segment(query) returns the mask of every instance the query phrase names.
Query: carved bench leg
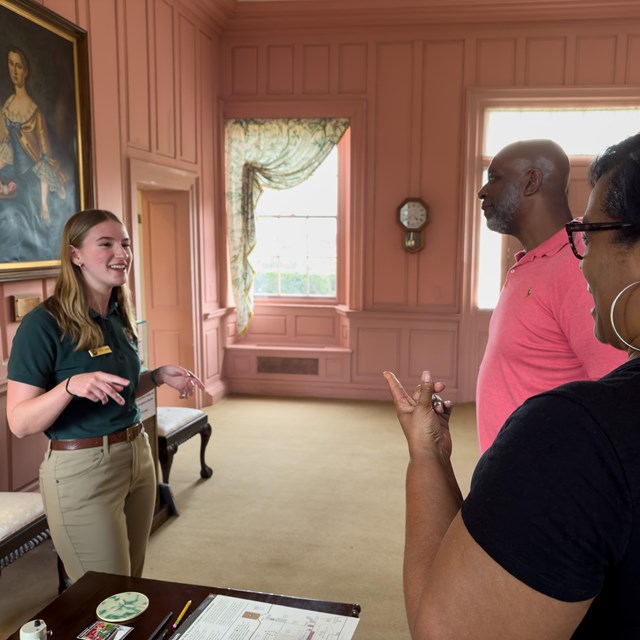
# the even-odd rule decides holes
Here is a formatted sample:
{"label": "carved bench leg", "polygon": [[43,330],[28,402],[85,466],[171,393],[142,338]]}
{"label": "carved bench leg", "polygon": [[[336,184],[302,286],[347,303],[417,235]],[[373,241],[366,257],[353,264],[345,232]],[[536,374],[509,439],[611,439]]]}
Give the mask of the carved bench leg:
{"label": "carved bench leg", "polygon": [[176,444],[170,444],[166,446],[166,455],[161,457],[160,461],[163,479],[163,483],[169,485],[169,476],[173,460],[174,455],[178,448]]}
{"label": "carved bench leg", "polygon": [[200,474],[202,479],[206,479],[211,477],[213,473],[212,469],[206,464],[205,459],[205,450],[209,440],[212,433],[211,425],[207,423],[200,433],[201,437],[200,456],[201,470]]}

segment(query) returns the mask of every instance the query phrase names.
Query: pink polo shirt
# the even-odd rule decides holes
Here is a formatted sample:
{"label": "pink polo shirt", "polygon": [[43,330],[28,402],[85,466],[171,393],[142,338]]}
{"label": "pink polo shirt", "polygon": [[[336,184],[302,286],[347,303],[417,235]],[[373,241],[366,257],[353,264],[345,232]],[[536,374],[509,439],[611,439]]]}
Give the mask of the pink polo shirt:
{"label": "pink polo shirt", "polygon": [[478,375],[476,394],[477,423],[480,448],[482,453],[490,446],[509,415],[529,397],[573,380],[596,379],[611,371],[627,359],[627,353],[598,342],[594,335],[594,322],[590,314],[593,302],[577,260],[571,250],[565,230],[561,230],[533,250],[516,254],[516,262],[510,270],[490,321],[488,342]]}

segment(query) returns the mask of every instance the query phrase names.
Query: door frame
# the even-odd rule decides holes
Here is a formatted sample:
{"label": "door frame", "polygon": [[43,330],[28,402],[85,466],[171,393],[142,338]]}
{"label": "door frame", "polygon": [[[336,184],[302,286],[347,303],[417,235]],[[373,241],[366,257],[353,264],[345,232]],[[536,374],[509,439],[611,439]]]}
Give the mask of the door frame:
{"label": "door frame", "polygon": [[[127,222],[132,235],[134,250],[132,288],[135,299],[136,318],[145,318],[145,310],[141,280],[138,274],[143,274],[140,251],[141,242],[139,224],[141,218],[139,192],[146,190],[171,190],[188,192],[190,265],[192,312],[191,317],[194,348],[193,358],[195,374],[202,379],[202,374],[204,370],[202,323],[197,321],[201,316],[200,273],[198,266],[201,262],[200,247],[198,240],[200,236],[200,222],[197,212],[197,197],[198,175],[190,172],[160,165],[137,159],[129,159],[130,179],[130,218]],[[201,406],[203,399],[202,392],[196,388],[196,406]]]}

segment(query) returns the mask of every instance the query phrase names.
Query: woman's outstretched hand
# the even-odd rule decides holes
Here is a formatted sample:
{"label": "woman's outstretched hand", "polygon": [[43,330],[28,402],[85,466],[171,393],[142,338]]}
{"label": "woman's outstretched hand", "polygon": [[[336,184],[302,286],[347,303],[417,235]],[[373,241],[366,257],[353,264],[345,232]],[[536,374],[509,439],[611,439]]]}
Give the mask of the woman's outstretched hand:
{"label": "woman's outstretched hand", "polygon": [[164,383],[180,392],[180,398],[187,398],[193,395],[196,387],[204,390],[205,387],[202,381],[192,372],[180,366],[174,365],[164,365],[155,370],[155,376],[158,382]]}
{"label": "woman's outstretched hand", "polygon": [[75,374],[71,376],[67,380],[65,388],[68,394],[72,396],[84,398],[94,402],[99,402],[104,405],[108,403],[110,399],[123,406],[126,400],[119,394],[125,387],[129,385],[129,380],[116,375],[100,371],[87,373]]}
{"label": "woman's outstretched hand", "polygon": [[383,374],[388,384],[399,420],[408,443],[410,455],[414,456],[422,453],[444,455],[450,458],[452,447],[451,437],[448,425],[452,407],[451,401],[442,399],[439,395],[445,388],[444,383],[433,381],[429,371],[423,371],[421,382],[416,387],[412,395],[409,395],[393,372],[385,371]]}

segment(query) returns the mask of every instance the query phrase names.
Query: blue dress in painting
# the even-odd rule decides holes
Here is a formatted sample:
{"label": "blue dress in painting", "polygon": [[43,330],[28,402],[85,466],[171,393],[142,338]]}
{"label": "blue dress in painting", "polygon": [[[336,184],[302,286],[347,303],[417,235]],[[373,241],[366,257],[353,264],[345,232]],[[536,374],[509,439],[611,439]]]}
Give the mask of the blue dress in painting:
{"label": "blue dress in painting", "polygon": [[62,229],[67,219],[75,211],[75,204],[68,195],[67,180],[50,154],[50,146],[44,117],[35,103],[27,114],[19,114],[11,110],[12,95],[4,102],[0,124],[0,263],[49,261],[58,259]]}

